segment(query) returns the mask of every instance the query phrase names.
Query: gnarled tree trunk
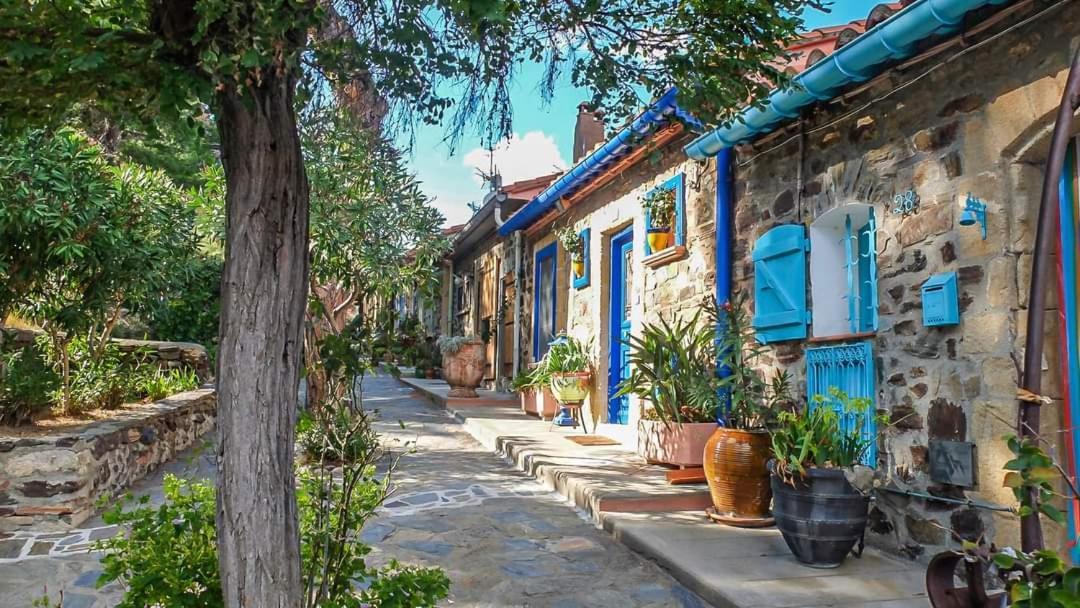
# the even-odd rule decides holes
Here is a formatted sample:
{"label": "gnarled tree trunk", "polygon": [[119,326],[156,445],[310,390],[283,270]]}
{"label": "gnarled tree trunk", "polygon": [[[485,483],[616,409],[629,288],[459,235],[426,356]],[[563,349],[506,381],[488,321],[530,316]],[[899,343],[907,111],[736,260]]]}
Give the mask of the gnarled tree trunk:
{"label": "gnarled tree trunk", "polygon": [[302,604],[297,507],[294,472],[294,436],[308,270],[308,190],[294,108],[295,78],[290,73],[269,73],[243,95],[228,89],[218,93],[218,121],[227,187],[227,238],[217,376],[219,395],[219,475],[217,485],[217,527],[220,569],[226,607],[294,608]]}

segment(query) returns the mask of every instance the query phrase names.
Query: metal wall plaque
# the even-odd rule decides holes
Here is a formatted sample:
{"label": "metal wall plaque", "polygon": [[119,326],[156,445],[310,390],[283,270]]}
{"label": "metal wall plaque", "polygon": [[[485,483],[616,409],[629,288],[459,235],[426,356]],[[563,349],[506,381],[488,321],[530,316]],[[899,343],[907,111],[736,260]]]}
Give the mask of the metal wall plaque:
{"label": "metal wall plaque", "polygon": [[929,444],[929,464],[931,480],[935,482],[965,487],[973,487],[976,482],[975,457],[975,444],[970,442],[942,440],[932,440]]}

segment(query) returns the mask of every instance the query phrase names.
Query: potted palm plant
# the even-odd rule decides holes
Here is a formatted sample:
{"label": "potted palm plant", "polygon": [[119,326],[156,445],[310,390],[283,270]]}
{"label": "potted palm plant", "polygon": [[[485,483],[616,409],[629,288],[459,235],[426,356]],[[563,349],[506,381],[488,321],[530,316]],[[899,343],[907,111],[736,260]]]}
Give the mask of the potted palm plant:
{"label": "potted palm plant", "polygon": [[588,396],[591,383],[591,363],[587,346],[581,341],[566,335],[562,335],[553,340],[544,358],[543,366],[550,379],[550,388],[560,407],[560,411],[553,421],[558,426],[576,426],[577,422],[570,413],[572,408],[580,409],[581,405]]}
{"label": "potted palm plant", "polygon": [[650,222],[647,228],[647,237],[650,249],[654,253],[664,250],[672,244],[672,228],[674,224],[675,216],[676,195],[675,190],[668,188],[657,188],[648,193],[642,200],[642,206],[647,211]]}
{"label": "potted palm plant", "polygon": [[[863,420],[870,415],[870,399],[852,398],[833,387],[828,398],[818,395],[813,398],[814,405],[799,412],[779,412],[777,425],[772,432],[771,484],[774,497],[773,508],[776,524],[789,548],[798,560],[814,567],[831,568],[839,566],[858,541],[860,546],[868,515],[869,488],[856,487],[851,481],[870,477],[856,473],[862,459],[876,438],[862,436]],[[848,419],[841,425],[841,415]]]}
{"label": "potted palm plant", "polygon": [[485,371],[486,357],[486,346],[483,340],[475,336],[462,336],[448,337],[444,336],[439,338],[437,345],[442,355],[443,376],[451,388],[447,396],[458,398],[478,398],[477,389],[480,385]]}
{"label": "potted palm plant", "polygon": [[556,237],[565,251],[569,254],[575,278],[579,278],[584,276],[585,268],[585,260],[584,258],[585,246],[584,240],[579,232],[570,227],[565,227],[556,231]]}
{"label": "potted palm plant", "polygon": [[716,410],[718,403],[714,381],[715,329],[709,325],[700,323],[700,310],[688,320],[675,319],[671,321],[662,318],[656,323],[644,324],[640,333],[629,337],[631,374],[619,384],[616,396],[636,395],[644,406],[638,428],[638,453],[651,463],[693,467],[701,466],[705,444],[716,427]]}
{"label": "potted palm plant", "polygon": [[753,330],[742,305],[745,300],[743,296],[718,308],[712,300],[706,307],[710,317],[721,329],[718,358],[721,372],[717,381],[717,393],[720,399],[718,425],[706,444],[704,452],[704,469],[713,503],[709,514],[713,519],[730,525],[753,527],[771,525],[770,508],[772,494],[767,464],[771,456],[771,444],[768,427],[775,419],[776,412],[790,401],[790,381],[786,371],[777,372],[769,382],[754,365],[764,349],[753,339]]}

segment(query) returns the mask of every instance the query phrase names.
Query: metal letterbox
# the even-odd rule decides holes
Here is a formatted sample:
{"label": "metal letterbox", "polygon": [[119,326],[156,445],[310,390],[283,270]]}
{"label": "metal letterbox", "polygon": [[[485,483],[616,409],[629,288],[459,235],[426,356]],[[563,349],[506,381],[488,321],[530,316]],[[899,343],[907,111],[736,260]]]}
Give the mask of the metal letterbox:
{"label": "metal letterbox", "polygon": [[922,286],[921,290],[922,294],[923,322],[925,326],[938,326],[955,325],[959,323],[959,308],[957,282],[957,277],[955,271],[932,275]]}

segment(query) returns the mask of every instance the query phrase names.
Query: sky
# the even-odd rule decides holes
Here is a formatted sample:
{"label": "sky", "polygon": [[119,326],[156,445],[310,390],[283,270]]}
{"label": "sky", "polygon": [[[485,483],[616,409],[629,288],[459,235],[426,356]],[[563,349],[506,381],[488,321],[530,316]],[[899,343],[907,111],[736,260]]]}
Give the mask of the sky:
{"label": "sky", "polygon": [[[573,132],[578,104],[590,98],[587,90],[572,86],[567,77],[557,84],[550,104],[544,103],[538,90],[543,69],[538,65],[523,66],[510,89],[514,115],[512,137],[499,143],[494,152],[494,161],[505,184],[569,168],[572,157]],[[477,174],[478,170],[488,171],[492,159],[475,134],[466,134],[452,151],[445,141],[446,130],[445,126],[425,126],[418,127],[412,147],[407,156],[424,192],[433,198],[433,205],[442,212],[448,225],[464,223],[473,215],[468,203],[482,200],[486,188]],[[805,18],[807,30],[864,18],[880,0],[834,0],[829,14],[810,10]]]}

